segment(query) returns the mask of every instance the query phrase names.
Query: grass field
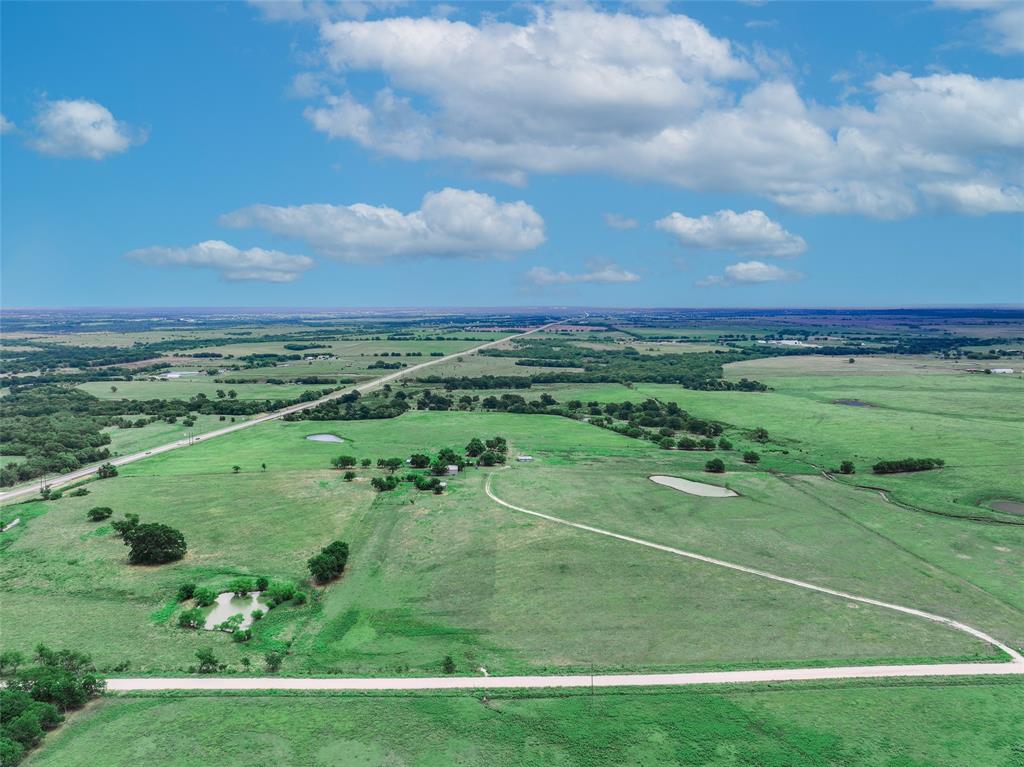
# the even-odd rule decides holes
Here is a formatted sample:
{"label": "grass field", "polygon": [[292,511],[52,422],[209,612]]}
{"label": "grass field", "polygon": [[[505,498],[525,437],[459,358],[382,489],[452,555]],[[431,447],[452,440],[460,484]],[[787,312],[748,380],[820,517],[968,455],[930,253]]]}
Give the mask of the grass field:
{"label": "grass field", "polygon": [[[243,384],[228,384],[218,383],[208,376],[198,376],[194,378],[187,378],[147,381],[143,380],[109,382],[93,382],[82,384],[78,387],[101,399],[110,400],[189,399],[201,393],[212,399],[217,399],[217,391],[235,390],[238,400],[280,400],[296,398],[306,391],[323,389],[320,385],[247,383]],[[117,388],[116,392],[111,390],[112,385]]]}
{"label": "grass field", "polygon": [[958,684],[788,686],[723,690],[645,690],[604,695],[492,695],[485,701],[473,696],[373,697],[318,696],[166,697],[107,699],[73,718],[27,763],[34,767],[123,767],[157,763],[171,767],[252,767],[355,767],[553,765],[592,767],[607,765],[685,766],[886,767],[1017,767],[1024,749],[1024,684],[963,681]]}
{"label": "grass field", "polygon": [[[483,493],[484,470],[472,470],[453,480],[446,495],[421,494],[407,488],[376,496],[365,481],[346,483],[326,466],[339,452],[373,458],[463,445],[473,436],[505,435],[512,450],[535,454],[537,463],[503,471],[494,483],[498,492],[529,507],[592,520],[667,543],[693,544],[698,550],[879,596],[934,602],[997,632],[1021,617],[1019,611],[971,584],[970,570],[994,559],[963,561],[968,573],[956,577],[868,534],[830,509],[828,493],[848,495],[863,505],[879,504],[869,494],[827,482],[809,494],[749,467],[726,477],[747,495],[727,511],[695,504],[675,491],[649,486],[647,473],[698,474],[704,455],[667,451],[578,422],[547,416],[414,412],[388,421],[271,423],[123,467],[121,477],[90,484],[91,495],[19,507],[36,514],[12,533],[0,567],[6,623],[4,645],[26,648],[57,633],[110,668],[127,659],[131,674],[186,671],[198,646],[210,645],[237,670],[241,656],[292,643],[285,672],[362,674],[437,673],[446,653],[466,672],[483,665],[494,673],[562,669],[659,669],[945,657],[988,657],[987,647],[934,624],[757,579],[526,518],[495,505]],[[258,625],[252,646],[233,645],[226,635],[194,634],[174,628],[173,592],[182,581],[218,586],[237,573],[300,580],[307,557],[334,537],[353,544],[349,573],[306,607],[276,611]],[[85,521],[84,511],[97,504],[181,528],[191,547],[184,561],[155,569],[126,566],[126,550],[109,531]],[[1020,542],[1010,540],[990,578],[996,582],[1020,563]],[[331,431],[348,440],[344,445],[309,442],[306,434]],[[971,530],[964,534],[964,545],[993,548]],[[877,572],[864,573],[863,561],[878,562]]]}

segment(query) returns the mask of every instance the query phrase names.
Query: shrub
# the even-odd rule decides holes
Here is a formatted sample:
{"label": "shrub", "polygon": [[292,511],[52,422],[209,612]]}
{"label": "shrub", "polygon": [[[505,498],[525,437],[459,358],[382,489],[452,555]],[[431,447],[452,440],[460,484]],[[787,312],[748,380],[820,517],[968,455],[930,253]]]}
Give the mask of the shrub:
{"label": "shrub", "polygon": [[397,478],[392,475],[382,477],[374,477],[371,481],[371,486],[379,492],[391,491],[397,488],[399,483]]}
{"label": "shrub", "polygon": [[252,630],[249,628],[236,628],[232,633],[232,638],[234,642],[239,643],[246,642],[252,639]]}
{"label": "shrub", "polygon": [[668,436],[665,436],[660,439],[658,443],[660,448],[668,450],[674,448],[676,444],[675,440]]}
{"label": "shrub", "polygon": [[684,436],[679,439],[677,443],[679,448],[685,450],[692,450],[697,449],[698,445],[697,441],[692,438]]}
{"label": "shrub", "polygon": [[855,473],[855,467],[852,461],[846,460],[841,462],[839,472],[845,475],[850,475]]}
{"label": "shrub", "polygon": [[181,559],[187,551],[187,544],[181,532],[163,524],[156,523],[138,524],[124,542],[130,547],[129,564],[161,564]]}
{"label": "shrub", "polygon": [[346,455],[342,455],[332,459],[331,463],[334,467],[339,469],[352,467],[356,465],[357,461],[357,457]]}
{"label": "shrub", "polygon": [[91,492],[88,488],[83,487],[79,487],[69,492],[68,495],[70,497],[82,497],[87,495]]}
{"label": "shrub", "polygon": [[357,474],[353,471],[349,470],[344,473],[343,477],[344,481],[349,482],[353,481]]}
{"label": "shrub", "polygon": [[139,524],[139,515],[130,513],[125,513],[124,519],[114,521],[111,526],[115,532],[121,539],[127,543],[132,534]]}
{"label": "shrub", "polygon": [[252,579],[245,577],[236,577],[228,584],[228,590],[232,591],[237,597],[244,597],[254,590],[254,585]]}
{"label": "shrub", "polygon": [[104,520],[112,516],[113,512],[110,507],[101,507],[94,507],[88,510],[87,516],[90,521],[97,522]]}
{"label": "shrub", "polygon": [[731,450],[733,446],[729,440],[724,437],[719,439],[718,444],[719,449],[724,450]]}
{"label": "shrub", "polygon": [[760,460],[759,454],[754,451],[745,451],[742,460],[748,464],[757,464]]}
{"label": "shrub", "polygon": [[302,605],[306,603],[307,597],[305,593],[306,592],[296,591],[293,598],[296,605]]}
{"label": "shrub", "polygon": [[260,609],[252,610],[251,617],[254,622],[260,620],[264,617],[265,613]]}
{"label": "shrub", "polygon": [[884,474],[906,472],[926,471],[943,467],[945,462],[941,459],[923,458],[906,458],[898,460],[881,461],[877,463],[872,467],[872,471],[877,474]]}
{"label": "shrub", "polygon": [[194,589],[193,597],[197,605],[197,606],[204,607],[212,605],[215,602],[218,595],[214,590],[208,587],[199,587]]}
{"label": "shrub", "polygon": [[184,611],[179,615],[178,622],[178,626],[182,628],[193,629],[197,629],[203,626],[205,622],[202,610],[198,608],[192,608]]}
{"label": "shrub", "polygon": [[241,627],[241,623],[244,621],[244,617],[240,612],[232,615],[220,623],[215,626],[215,630],[224,632],[233,633]]}
{"label": "shrub", "polygon": [[753,434],[753,438],[757,441],[763,443],[769,441],[769,434],[767,430],[762,427],[759,427],[754,430]]}
{"label": "shrub", "polygon": [[263,596],[271,607],[276,606],[293,598],[296,590],[294,584],[287,582],[279,582],[275,581],[270,584]]}
{"label": "shrub", "polygon": [[203,648],[195,652],[196,657],[199,662],[198,668],[198,672],[204,674],[208,674],[216,672],[219,667],[219,662],[213,652],[212,648]]}
{"label": "shrub", "polygon": [[413,468],[427,468],[430,464],[430,457],[425,454],[413,454],[410,458],[410,466]]}
{"label": "shrub", "polygon": [[724,473],[725,469],[724,462],[720,459],[716,458],[708,461],[705,465],[705,471],[712,473]]}
{"label": "shrub", "polygon": [[313,579],[320,583],[325,583],[341,574],[346,566],[349,553],[348,544],[342,541],[334,541],[326,547],[317,555],[308,560],[308,566]]}
{"label": "shrub", "polygon": [[256,577],[255,584],[255,590],[261,592],[261,593],[266,591],[269,585],[269,580],[265,577]]}
{"label": "shrub", "polygon": [[117,468],[108,462],[100,466],[97,471],[97,475],[101,479],[116,477],[118,474]]}
{"label": "shrub", "polygon": [[179,603],[193,598],[196,591],[196,585],[193,583],[186,583],[179,586],[176,598]]}
{"label": "shrub", "polygon": [[266,666],[268,672],[275,673],[280,669],[284,659],[284,653],[277,651],[270,651],[265,654],[264,659]]}
{"label": "shrub", "polygon": [[442,669],[445,674],[451,674],[455,673],[456,669],[454,661],[450,655],[446,655],[442,662]]}

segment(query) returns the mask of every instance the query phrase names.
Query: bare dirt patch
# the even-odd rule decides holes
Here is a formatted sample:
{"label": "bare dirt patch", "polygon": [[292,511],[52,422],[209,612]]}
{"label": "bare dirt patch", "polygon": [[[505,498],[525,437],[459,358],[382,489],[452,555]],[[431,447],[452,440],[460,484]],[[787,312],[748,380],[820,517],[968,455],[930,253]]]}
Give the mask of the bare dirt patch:
{"label": "bare dirt patch", "polygon": [[722,498],[739,496],[736,492],[726,487],[669,476],[659,475],[649,476],[650,480],[658,484],[692,495],[704,497]]}

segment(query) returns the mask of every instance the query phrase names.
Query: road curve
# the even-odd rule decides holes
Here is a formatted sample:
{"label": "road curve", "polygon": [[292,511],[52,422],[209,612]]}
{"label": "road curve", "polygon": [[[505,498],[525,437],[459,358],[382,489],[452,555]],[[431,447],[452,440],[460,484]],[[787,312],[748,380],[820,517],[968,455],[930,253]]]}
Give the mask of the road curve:
{"label": "road curve", "polygon": [[[806,589],[899,612],[935,622],[968,634],[998,648],[1010,657],[1010,662],[1003,664],[985,664],[1019,668],[1007,673],[1024,673],[1024,657],[1020,652],[982,631],[953,619],[916,609],[861,596],[778,575],[746,566],[667,546],[631,536],[624,535],[516,506],[497,497],[492,491],[491,484],[494,475],[490,474],[486,480],[485,491],[489,498],[499,504],[515,511],[541,518],[559,524],[621,540],[676,555]],[[970,666],[975,664],[955,664]]]}
{"label": "road curve", "polygon": [[[558,320],[533,329],[501,338],[464,351],[429,360],[364,383],[333,392],[321,398],[282,409],[200,435],[192,439],[182,439],[143,451],[111,459],[107,461],[117,467],[186,446],[197,441],[205,441],[280,418],[289,414],[306,410],[354,391],[364,393],[433,365],[471,354],[562,324],[566,320]],[[95,473],[100,464],[94,464],[65,474],[45,479],[47,486],[54,488],[85,478]],[[0,493],[0,504],[39,492],[40,481],[36,480]]]}
{"label": "road curve", "polygon": [[933,664],[858,666],[699,672],[656,674],[540,675],[535,676],[352,678],[222,677],[155,678],[107,678],[107,690],[114,692],[177,691],[252,691],[275,690],[316,691],[385,691],[464,690],[643,687],[763,683],[796,681],[925,677],[1024,675],[1024,663],[959,663],[955,664]]}

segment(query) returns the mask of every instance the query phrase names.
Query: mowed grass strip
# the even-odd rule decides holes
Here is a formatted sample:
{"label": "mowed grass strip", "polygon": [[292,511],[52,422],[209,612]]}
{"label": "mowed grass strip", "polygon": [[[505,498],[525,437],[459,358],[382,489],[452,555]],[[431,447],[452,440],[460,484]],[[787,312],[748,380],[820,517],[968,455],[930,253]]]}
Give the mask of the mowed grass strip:
{"label": "mowed grass strip", "polygon": [[113,698],[97,703],[62,727],[28,763],[34,767],[126,767],[156,763],[170,767],[274,765],[278,767],[481,765],[595,767],[608,764],[662,766],[785,765],[789,767],[852,765],[863,767],[960,767],[964,765],[1016,765],[1024,745],[1024,685],[1005,683],[924,684],[901,686],[828,685],[728,690],[634,691],[615,694],[517,697],[498,694],[484,700],[466,695],[410,697],[272,696]]}

